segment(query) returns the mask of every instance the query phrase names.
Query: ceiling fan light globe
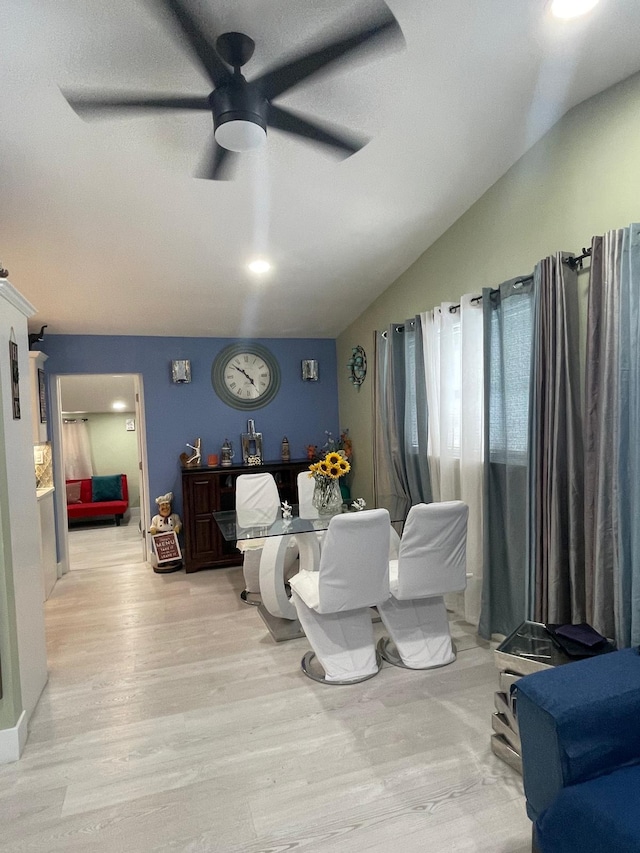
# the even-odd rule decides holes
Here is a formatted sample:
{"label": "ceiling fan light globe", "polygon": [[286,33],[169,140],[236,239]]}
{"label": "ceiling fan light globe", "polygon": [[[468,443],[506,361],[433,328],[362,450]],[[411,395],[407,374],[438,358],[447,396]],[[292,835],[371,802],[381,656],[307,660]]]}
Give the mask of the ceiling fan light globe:
{"label": "ceiling fan light globe", "polygon": [[237,119],[225,122],[217,127],[215,131],[215,138],[217,143],[224,148],[236,152],[244,152],[254,150],[262,146],[266,140],[266,131],[259,125],[251,121]]}

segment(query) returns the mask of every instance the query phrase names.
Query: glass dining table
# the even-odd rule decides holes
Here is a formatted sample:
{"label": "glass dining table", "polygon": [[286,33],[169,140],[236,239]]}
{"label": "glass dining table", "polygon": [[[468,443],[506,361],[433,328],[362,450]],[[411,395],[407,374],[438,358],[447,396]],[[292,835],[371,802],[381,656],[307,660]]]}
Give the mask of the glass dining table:
{"label": "glass dining table", "polygon": [[[297,545],[299,558],[299,570],[318,571],[322,533],[328,529],[333,515],[320,515],[314,518],[300,516],[297,504],[291,508],[291,518],[284,517],[282,509],[278,509],[277,514],[273,521],[253,526],[240,526],[235,510],[214,512],[213,516],[225,540],[231,542],[257,540],[262,540],[262,551],[260,561],[260,591],[262,602],[257,609],[274,639],[278,642],[303,636],[295,608],[290,599],[285,579],[285,554],[293,539]],[[409,501],[393,496],[383,496],[376,503],[376,507],[388,509],[390,515],[392,540],[397,543],[399,535],[396,528],[404,522],[410,506]],[[341,512],[359,512],[350,504],[344,504]]]}

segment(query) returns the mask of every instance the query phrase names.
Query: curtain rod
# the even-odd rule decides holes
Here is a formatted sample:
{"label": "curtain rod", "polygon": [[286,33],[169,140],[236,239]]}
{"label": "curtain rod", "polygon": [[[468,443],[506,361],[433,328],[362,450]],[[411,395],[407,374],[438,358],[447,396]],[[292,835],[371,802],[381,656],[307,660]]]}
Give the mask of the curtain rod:
{"label": "curtain rod", "polygon": [[[583,260],[592,256],[591,248],[587,248],[583,247],[580,255],[563,258],[563,262],[567,264],[573,271],[583,269]],[[514,280],[513,287],[520,287],[525,283],[533,280],[533,274]],[[482,294],[471,298],[471,303],[479,303],[482,299]],[[460,308],[460,304],[449,306],[449,312],[454,313]],[[400,324],[395,327],[395,332],[400,332],[404,331],[404,324]],[[499,288],[494,288],[490,290],[490,296],[499,292]],[[387,332],[385,329],[381,334],[383,338],[387,338]]]}
{"label": "curtain rod", "polygon": [[[394,329],[395,332],[404,332],[405,328],[405,324],[397,324]],[[381,336],[385,339],[387,338],[387,329],[381,332]],[[415,325],[415,320],[410,320],[410,326]]]}
{"label": "curtain rod", "polygon": [[[583,269],[583,260],[587,258],[591,257],[591,249],[583,247],[581,255],[564,258],[563,261],[573,270]],[[519,287],[523,284],[533,279],[533,275],[529,275],[516,280],[512,286]],[[471,298],[471,303],[479,303],[482,299],[482,294]],[[460,304],[449,306],[450,313],[454,313],[460,308]],[[490,290],[490,296],[499,292],[499,288],[495,288]]]}

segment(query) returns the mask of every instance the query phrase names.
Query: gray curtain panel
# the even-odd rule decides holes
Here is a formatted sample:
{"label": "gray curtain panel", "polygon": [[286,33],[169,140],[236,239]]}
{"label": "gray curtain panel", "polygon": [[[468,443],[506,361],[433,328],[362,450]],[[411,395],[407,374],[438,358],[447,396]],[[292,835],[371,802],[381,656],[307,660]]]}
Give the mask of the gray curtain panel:
{"label": "gray curtain panel", "polygon": [[391,370],[388,334],[387,330],[376,333],[375,383],[374,400],[375,453],[374,462],[374,485],[376,500],[389,496],[406,497],[406,491],[400,469],[396,469],[395,460],[398,454],[394,451],[395,437],[398,433],[395,420],[395,408],[391,402],[390,380],[388,376]]}
{"label": "gray curtain panel", "polygon": [[584,551],[584,460],[580,403],[580,381],[577,274],[565,261],[568,255],[558,254],[538,262],[534,271],[533,381],[532,392],[529,477],[531,530],[530,543],[531,564],[528,610],[536,621],[558,623],[578,623],[585,620]]}
{"label": "gray curtain panel", "polygon": [[389,483],[393,494],[409,499],[412,504],[432,501],[427,451],[428,425],[422,332],[420,317],[408,319],[404,324],[392,324],[386,332],[386,336],[377,336],[376,385],[377,413],[383,440],[383,451],[380,455],[380,464],[387,469],[380,472],[378,480]]}
{"label": "gray curtain panel", "polygon": [[519,278],[504,282],[495,294],[486,288],[483,292],[485,382],[485,412],[484,435],[485,444],[484,503],[484,566],[481,615],[478,632],[488,640],[493,633],[509,634],[527,617],[529,504],[528,498],[529,418],[532,384],[533,316],[533,281]]}
{"label": "gray curtain panel", "polygon": [[636,223],[624,229],[620,271],[618,391],[619,398],[618,413],[618,548],[620,577],[618,630],[616,637],[619,646],[640,645],[640,255],[640,225]]}
{"label": "gray curtain panel", "polygon": [[618,491],[619,311],[620,275],[624,230],[610,231],[603,237],[594,237],[592,242],[586,344],[584,433],[585,439],[585,572],[586,620],[602,634],[619,640],[621,633],[618,602],[619,598],[618,521]]}

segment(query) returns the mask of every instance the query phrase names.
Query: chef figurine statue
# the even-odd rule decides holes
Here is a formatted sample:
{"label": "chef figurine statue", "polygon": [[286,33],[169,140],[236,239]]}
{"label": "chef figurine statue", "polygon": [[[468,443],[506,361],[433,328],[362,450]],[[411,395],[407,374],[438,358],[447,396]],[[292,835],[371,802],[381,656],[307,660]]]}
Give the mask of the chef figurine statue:
{"label": "chef figurine statue", "polygon": [[[158,506],[158,513],[152,518],[149,531],[152,535],[153,546],[152,563],[154,571],[158,573],[167,573],[179,570],[182,566],[182,556],[177,539],[177,535],[181,531],[182,525],[179,515],[172,512],[172,503],[173,495],[171,491],[155,499]],[[166,534],[177,534],[175,536],[167,536]]]}
{"label": "chef figurine statue", "polygon": [[172,512],[172,505],[173,495],[171,491],[159,497],[155,501],[158,506],[158,514],[152,518],[149,532],[153,535],[163,532],[172,532],[179,533],[182,526],[180,518],[177,514]]}

